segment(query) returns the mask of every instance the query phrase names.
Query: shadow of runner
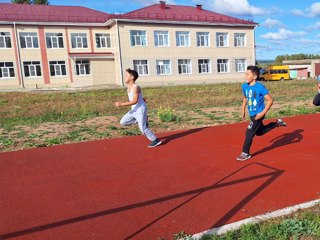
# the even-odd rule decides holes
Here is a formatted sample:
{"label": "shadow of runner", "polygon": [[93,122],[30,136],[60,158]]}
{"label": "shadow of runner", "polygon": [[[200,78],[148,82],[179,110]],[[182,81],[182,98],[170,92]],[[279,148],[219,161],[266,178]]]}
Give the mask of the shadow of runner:
{"label": "shadow of runner", "polygon": [[198,132],[208,127],[204,127],[202,128],[192,129],[181,132],[174,134],[166,136],[160,137],[159,137],[162,141],[162,145],[164,145],[175,139],[184,137],[191,134]]}
{"label": "shadow of runner", "polygon": [[270,141],[270,144],[272,141],[272,145],[271,145],[260,150],[252,154],[254,156],[258,155],[265,152],[273,149],[279,147],[287,145],[301,142],[303,138],[303,136],[301,133],[305,130],[301,129],[298,129],[290,133],[286,133],[275,138]]}

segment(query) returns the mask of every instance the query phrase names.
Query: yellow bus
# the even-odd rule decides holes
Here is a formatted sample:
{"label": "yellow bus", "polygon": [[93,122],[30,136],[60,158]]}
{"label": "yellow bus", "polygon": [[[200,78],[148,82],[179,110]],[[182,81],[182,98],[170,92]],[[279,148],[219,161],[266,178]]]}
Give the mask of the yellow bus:
{"label": "yellow bus", "polygon": [[273,80],[277,81],[282,80],[280,81],[286,80],[290,80],[289,66],[269,66],[265,68],[260,77],[260,80],[263,81],[273,81]]}

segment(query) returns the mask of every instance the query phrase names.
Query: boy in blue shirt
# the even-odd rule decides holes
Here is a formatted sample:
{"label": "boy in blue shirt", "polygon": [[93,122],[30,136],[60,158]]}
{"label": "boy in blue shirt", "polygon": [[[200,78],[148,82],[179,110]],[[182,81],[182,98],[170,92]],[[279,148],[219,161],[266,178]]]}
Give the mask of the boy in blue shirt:
{"label": "boy in blue shirt", "polygon": [[[248,110],[250,117],[250,122],[247,128],[245,135],[245,140],[243,146],[242,152],[236,160],[244,161],[251,158],[250,152],[250,148],[252,144],[253,139],[255,135],[259,136],[263,135],[273,129],[282,126],[286,126],[286,123],[282,119],[278,119],[276,122],[272,122],[267,125],[263,125],[263,120],[266,114],[269,110],[273,104],[273,100],[269,93],[267,89],[264,85],[256,81],[259,77],[259,68],[255,66],[248,66],[245,74],[246,82],[242,85],[242,89],[244,96],[242,107],[242,119],[245,120],[245,109],[248,105]],[[265,106],[264,100],[266,100],[266,104]]]}

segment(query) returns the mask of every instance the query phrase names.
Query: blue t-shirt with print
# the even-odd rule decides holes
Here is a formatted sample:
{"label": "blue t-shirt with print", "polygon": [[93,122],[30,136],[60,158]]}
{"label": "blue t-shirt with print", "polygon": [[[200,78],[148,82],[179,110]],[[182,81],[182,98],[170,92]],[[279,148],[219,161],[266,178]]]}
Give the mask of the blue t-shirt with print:
{"label": "blue t-shirt with print", "polygon": [[242,86],[242,90],[244,95],[247,99],[247,104],[250,117],[251,117],[263,111],[265,107],[264,101],[264,97],[267,93],[268,95],[268,90],[264,85],[259,82],[257,82],[252,86],[251,87],[248,83],[244,83]]}

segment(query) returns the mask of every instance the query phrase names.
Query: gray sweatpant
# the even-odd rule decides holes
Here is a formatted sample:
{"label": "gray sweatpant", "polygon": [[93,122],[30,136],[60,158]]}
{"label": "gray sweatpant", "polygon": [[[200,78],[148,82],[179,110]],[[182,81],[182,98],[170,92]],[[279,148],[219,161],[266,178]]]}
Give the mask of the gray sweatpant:
{"label": "gray sweatpant", "polygon": [[153,132],[147,127],[147,123],[148,119],[147,114],[147,108],[141,107],[138,108],[133,110],[131,110],[124,115],[120,121],[120,124],[124,126],[133,124],[138,123],[139,128],[142,133],[151,141],[153,141],[157,139],[157,138]]}

